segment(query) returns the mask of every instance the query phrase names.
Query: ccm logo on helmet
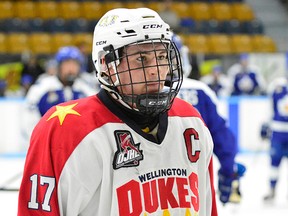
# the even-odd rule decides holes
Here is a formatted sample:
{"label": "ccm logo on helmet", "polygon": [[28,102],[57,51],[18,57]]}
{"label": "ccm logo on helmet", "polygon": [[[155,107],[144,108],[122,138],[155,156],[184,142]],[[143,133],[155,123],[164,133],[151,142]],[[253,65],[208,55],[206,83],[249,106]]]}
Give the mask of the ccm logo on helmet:
{"label": "ccm logo on helmet", "polygon": [[162,24],[151,24],[147,25],[143,25],[143,29],[156,28],[162,28]]}
{"label": "ccm logo on helmet", "polygon": [[94,44],[96,44],[96,46],[106,44],[108,42],[106,41],[98,41]]}

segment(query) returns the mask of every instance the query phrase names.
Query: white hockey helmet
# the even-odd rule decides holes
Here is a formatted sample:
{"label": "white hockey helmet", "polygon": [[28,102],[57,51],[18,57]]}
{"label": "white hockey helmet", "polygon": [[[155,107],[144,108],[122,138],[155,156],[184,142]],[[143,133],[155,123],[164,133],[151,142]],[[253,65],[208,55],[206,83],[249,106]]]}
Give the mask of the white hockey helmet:
{"label": "white hockey helmet", "polygon": [[[107,90],[111,94],[125,106],[143,114],[156,114],[170,109],[171,105],[179,90],[182,83],[182,68],[179,53],[175,45],[172,41],[172,33],[168,24],[166,24],[156,12],[147,8],[127,9],[123,8],[119,8],[108,11],[98,22],[94,30],[92,54],[92,58],[97,72],[97,77],[103,88]],[[140,95],[125,95],[121,94],[118,88],[122,86],[118,79],[113,82],[110,76],[110,67],[117,73],[117,67],[123,59],[128,57],[123,55],[123,49],[131,45],[138,45],[145,43],[163,43],[167,54],[167,67],[169,67],[169,72],[165,81],[166,92],[160,92],[157,94],[150,94],[148,93]],[[145,74],[145,66],[143,65],[142,69]],[[159,69],[158,62],[155,68]],[[155,49],[150,52],[156,53]],[[137,106],[131,106],[131,103]],[[129,72],[133,69],[129,68]]]}

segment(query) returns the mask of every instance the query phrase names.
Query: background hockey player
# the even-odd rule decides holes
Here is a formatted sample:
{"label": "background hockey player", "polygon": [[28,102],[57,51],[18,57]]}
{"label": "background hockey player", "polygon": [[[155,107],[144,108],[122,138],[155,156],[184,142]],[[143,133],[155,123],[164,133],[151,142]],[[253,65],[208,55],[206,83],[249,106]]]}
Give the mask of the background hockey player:
{"label": "background hockey player", "polygon": [[246,53],[242,53],[239,58],[239,62],[238,62],[234,64],[228,69],[227,74],[233,86],[232,85],[231,95],[237,96],[242,95],[262,95],[266,94],[266,82],[261,72],[259,67],[248,62],[248,54]]}
{"label": "background hockey player", "polygon": [[214,65],[212,68],[210,73],[201,77],[200,80],[201,81],[205,83],[207,85],[216,93],[217,97],[227,97],[231,95],[231,83],[227,75],[223,73],[223,71],[222,66],[218,65]]}
{"label": "background hockey player", "polygon": [[51,107],[63,102],[75,99],[86,97],[95,94],[97,91],[97,89],[92,87],[82,78],[81,74],[86,72],[81,72],[81,66],[83,59],[81,52],[76,47],[70,46],[59,48],[59,50],[55,56],[56,63],[58,64],[57,69],[57,73],[54,75],[47,74],[47,75],[39,77],[35,84],[31,86],[27,94],[25,99],[26,105],[22,118],[22,132],[24,143],[28,140],[34,127],[39,120],[41,116],[43,116]]}
{"label": "background hockey player", "polygon": [[208,129],[195,109],[188,103],[176,97],[182,82],[182,69],[179,53],[175,45],[171,40],[172,35],[168,25],[152,10],[146,8],[126,9],[109,10],[99,21],[94,31],[92,56],[102,88],[97,95],[64,103],[50,109],[42,118],[32,134],[30,147],[27,155],[22,183],[20,188],[18,216],[59,216],[94,216],[171,215],[217,216],[213,179],[212,157],[213,143]]}
{"label": "background hockey player", "polygon": [[[238,147],[234,136],[232,132],[229,128],[225,119],[218,113],[218,100],[216,95],[207,85],[200,81],[184,77],[182,87],[179,93],[179,96],[193,105],[200,113],[203,119],[210,131],[213,139],[214,145],[213,151],[217,157],[220,163],[220,168],[218,172],[218,189],[220,194],[219,197],[222,203],[232,202],[235,203],[240,203],[241,197],[239,186],[239,179],[244,173],[246,169],[242,164],[235,162],[235,157],[238,151]],[[179,37],[173,37],[180,51],[184,45]],[[184,68],[189,68],[185,64],[191,64],[187,61],[183,61],[183,69]],[[232,187],[232,183],[234,184],[234,188]],[[183,74],[189,74],[188,72]]]}
{"label": "background hockey player", "polygon": [[47,76],[43,78],[38,82],[32,86],[27,95],[26,99],[31,107],[36,107],[42,117],[46,112],[47,110],[56,105],[63,102],[84,97],[92,95],[96,93],[96,90],[85,84],[85,83],[80,77],[81,69],[81,65],[83,60],[83,56],[77,48],[72,46],[66,46],[68,47],[63,47],[56,53],[55,58],[58,64],[58,73],[54,76]]}
{"label": "background hockey player", "polygon": [[270,177],[270,192],[264,198],[265,201],[272,201],[275,197],[276,186],[278,181],[279,175],[279,170],[283,157],[288,157],[288,53],[287,55],[287,72],[286,77],[280,77],[271,82],[268,88],[268,94],[270,101],[270,105],[272,112],[272,117],[270,122],[262,126],[261,136],[265,137],[270,139],[270,156],[271,160]]}

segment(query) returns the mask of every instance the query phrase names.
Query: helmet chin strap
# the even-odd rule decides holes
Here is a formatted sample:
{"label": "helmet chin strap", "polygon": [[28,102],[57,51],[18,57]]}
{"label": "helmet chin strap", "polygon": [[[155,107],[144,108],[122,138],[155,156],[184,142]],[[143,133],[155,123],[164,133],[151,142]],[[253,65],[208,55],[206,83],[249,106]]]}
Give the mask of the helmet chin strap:
{"label": "helmet chin strap", "polygon": [[127,104],[124,102],[122,96],[116,91],[118,90],[113,90],[110,88],[104,85],[101,85],[101,88],[105,89],[112,97],[114,99],[120,103],[122,103],[120,104],[127,108],[133,110],[132,107],[131,107]]}

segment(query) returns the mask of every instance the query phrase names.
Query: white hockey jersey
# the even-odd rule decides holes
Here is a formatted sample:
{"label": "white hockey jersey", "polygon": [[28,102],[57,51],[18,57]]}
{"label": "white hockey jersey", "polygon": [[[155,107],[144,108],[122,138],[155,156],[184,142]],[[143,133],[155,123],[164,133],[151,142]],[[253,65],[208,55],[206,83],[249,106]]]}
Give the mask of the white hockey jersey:
{"label": "white hockey jersey", "polygon": [[33,132],[30,147],[27,155],[23,177],[19,195],[18,216],[115,216],[156,216],[163,215],[184,216],[216,216],[217,214],[213,181],[212,154],[213,150],[213,143],[209,132],[198,113],[191,105],[180,99],[176,98],[170,111],[160,116],[157,141],[152,135],[145,133],[133,122],[125,117],[108,99],[103,89],[97,96],[71,101],[58,105],[47,112],[40,121]]}
{"label": "white hockey jersey", "polygon": [[72,86],[63,86],[63,85],[57,76],[49,76],[42,79],[38,82],[36,84],[32,85],[27,94],[26,99],[27,103],[31,106],[34,106],[43,117],[47,110],[56,105],[70,100],[77,99],[93,95],[99,92],[86,83],[84,79],[78,77],[74,82]]}

